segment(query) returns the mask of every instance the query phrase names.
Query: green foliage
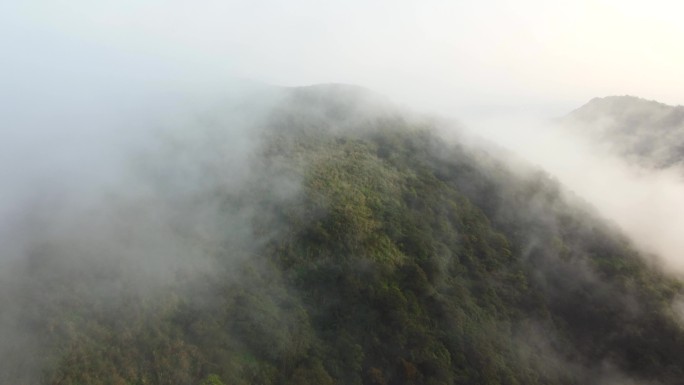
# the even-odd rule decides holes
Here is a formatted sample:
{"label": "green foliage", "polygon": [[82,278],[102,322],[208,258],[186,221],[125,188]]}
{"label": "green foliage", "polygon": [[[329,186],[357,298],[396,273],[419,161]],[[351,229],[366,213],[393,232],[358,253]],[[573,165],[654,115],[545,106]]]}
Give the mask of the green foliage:
{"label": "green foliage", "polygon": [[203,380],[198,384],[200,385],[224,385],[219,376],[214,374],[210,374]]}
{"label": "green foliage", "polygon": [[[227,216],[246,200],[259,201],[268,212],[255,220],[253,234],[268,234],[249,248],[244,259],[227,258],[236,250],[228,247],[214,249],[219,274],[170,285],[164,292],[126,298],[115,304],[82,303],[74,286],[59,279],[43,282],[45,289],[57,287],[66,306],[50,307],[45,318],[35,319],[31,326],[40,329],[53,358],[42,383],[77,384],[365,384],[579,384],[600,382],[604,362],[632,377],[670,383],[684,378],[684,333],[667,306],[682,291],[682,285],[647,267],[627,241],[589,212],[566,199],[558,186],[545,175],[514,173],[493,157],[459,146],[449,146],[424,127],[392,116],[363,122],[364,130],[335,131],[319,121],[319,117],[286,109],[277,114],[263,148],[263,165],[301,180],[301,191],[286,202],[272,198],[262,178],[241,191],[224,191]],[[325,110],[334,124],[352,107],[344,103]]]}

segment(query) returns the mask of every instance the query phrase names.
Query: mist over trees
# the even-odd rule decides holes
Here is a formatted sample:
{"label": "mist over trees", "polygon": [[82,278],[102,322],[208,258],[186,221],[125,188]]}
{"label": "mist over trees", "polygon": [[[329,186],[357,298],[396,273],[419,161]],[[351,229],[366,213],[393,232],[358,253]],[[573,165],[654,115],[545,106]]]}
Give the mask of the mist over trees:
{"label": "mist over trees", "polygon": [[681,168],[684,157],[684,106],[672,106],[631,96],[613,96],[602,98],[596,98],[574,111],[564,118],[564,123],[602,144],[607,150],[619,155],[634,163],[644,167],[660,169],[676,166]]}
{"label": "mist over trees", "polygon": [[205,114],[189,124],[152,137],[150,146],[132,151],[125,176],[83,204],[59,198],[29,201],[12,225],[15,257],[2,259],[0,302],[0,383],[28,384],[592,384],[643,383],[678,384],[684,376],[684,332],[681,315],[682,281],[666,275],[611,223],[545,173],[488,147],[441,135],[441,121],[404,111],[364,89],[340,84],[262,91],[231,107]]}

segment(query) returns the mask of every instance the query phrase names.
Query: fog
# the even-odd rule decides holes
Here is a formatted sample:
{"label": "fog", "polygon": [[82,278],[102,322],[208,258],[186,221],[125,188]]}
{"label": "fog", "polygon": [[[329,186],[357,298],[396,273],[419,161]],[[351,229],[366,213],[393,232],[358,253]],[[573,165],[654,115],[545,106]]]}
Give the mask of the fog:
{"label": "fog", "polygon": [[[31,90],[37,95],[17,108],[3,110],[6,126],[0,133],[2,190],[0,194],[0,301],[3,311],[0,317],[0,382],[18,381],[36,383],[50,362],[43,362],[51,336],[39,336],[29,320],[43,322],[69,309],[78,302],[77,311],[88,311],[102,302],[106,311],[113,311],[129,298],[156,299],[173,289],[186,294],[200,281],[215,278],[220,271],[223,281],[237,280],[233,267],[271,234],[252,235],[253,220],[267,214],[248,198],[235,203],[226,200],[261,179],[276,199],[286,199],[296,190],[297,180],[262,173],[250,159],[258,149],[262,124],[277,92],[261,95],[260,87],[236,81],[217,83],[173,83],[160,89],[139,84],[135,90],[126,90],[127,85],[88,84],[91,79],[72,79],[74,88],[64,88],[61,97],[48,96],[39,86]],[[57,334],[68,333],[68,323],[59,324]],[[217,250],[223,250],[221,266],[217,265]],[[128,318],[136,311],[126,311],[116,317]]]}
{"label": "fog", "polygon": [[[684,273],[684,242],[678,229],[684,228],[684,183],[679,169],[653,169],[633,164],[569,127],[559,128],[552,121],[597,96],[631,94],[671,104],[684,104],[681,45],[684,40],[680,5],[666,1],[651,2],[647,10],[634,2],[582,1],[556,7],[541,1],[498,0],[474,3],[439,1],[337,2],[211,1],[189,4],[180,1],[56,2],[33,0],[0,4],[0,184],[0,289],[13,288],[0,296],[11,297],[19,287],[14,262],[50,252],[60,259],[55,269],[93,259],[98,269],[125,269],[131,280],[106,282],[94,296],[110,296],[144,284],[146,290],[160,290],[182,272],[205,276],[216,272],[209,249],[225,247],[225,234],[236,246],[235,259],[249,254],[248,244],[257,241],[249,224],[263,212],[262,202],[242,202],[228,208],[229,215],[218,217],[216,208],[226,203],[211,192],[237,190],[259,178],[266,178],[274,199],[285,199],[297,193],[299,180],[289,175],[261,174],[250,165],[250,158],[259,148],[261,118],[278,97],[272,86],[299,86],[329,82],[361,85],[386,96],[397,104],[462,122],[467,131],[490,140],[544,169],[631,236],[639,247],[662,260],[667,271]],[[0,338],[12,342],[0,347],[0,359],[16,354],[18,345],[27,353],[38,341],[14,324],[19,305],[0,315]],[[37,292],[36,303],[50,302],[49,293]],[[0,365],[5,370],[17,362],[16,358]]]}
{"label": "fog", "polygon": [[504,117],[476,118],[469,120],[469,126],[484,137],[500,145],[546,171],[578,196],[593,205],[603,217],[613,222],[623,230],[646,252],[656,254],[658,259],[665,263],[665,270],[679,274],[684,273],[684,244],[680,231],[684,222],[684,181],[681,168],[676,165],[668,168],[654,168],[647,164],[635,163],[613,150],[609,143],[597,141],[595,136],[588,134],[585,130],[595,128],[578,122],[562,124],[557,120],[519,114]]}

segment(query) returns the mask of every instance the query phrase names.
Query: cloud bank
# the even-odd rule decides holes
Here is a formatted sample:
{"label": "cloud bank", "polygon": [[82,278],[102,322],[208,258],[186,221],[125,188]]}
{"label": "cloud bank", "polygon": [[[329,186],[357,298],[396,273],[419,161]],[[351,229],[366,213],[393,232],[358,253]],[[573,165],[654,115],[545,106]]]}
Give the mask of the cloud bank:
{"label": "cloud bank", "polygon": [[602,216],[615,223],[629,235],[641,249],[649,253],[654,253],[664,262],[666,270],[680,274],[684,273],[684,238],[680,235],[684,224],[684,182],[680,168],[654,169],[630,162],[620,155],[608,151],[606,145],[583,133],[583,127],[568,125],[562,127],[555,121],[540,119],[536,116],[509,116],[475,120],[467,120],[466,124],[476,133],[509,149],[519,156],[544,169],[578,196],[593,205]]}

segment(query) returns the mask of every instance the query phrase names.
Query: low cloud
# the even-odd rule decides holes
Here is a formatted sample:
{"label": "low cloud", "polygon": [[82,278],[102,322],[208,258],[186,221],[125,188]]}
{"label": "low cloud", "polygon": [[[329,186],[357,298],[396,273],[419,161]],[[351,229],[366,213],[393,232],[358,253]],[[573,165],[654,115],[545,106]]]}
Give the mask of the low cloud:
{"label": "low cloud", "polygon": [[515,153],[520,157],[544,169],[582,199],[594,206],[604,218],[617,224],[645,252],[655,254],[663,263],[666,270],[680,274],[684,272],[684,239],[681,235],[681,230],[684,226],[684,181],[679,168],[654,169],[631,162],[620,156],[609,151],[606,145],[583,134],[583,127],[565,125],[533,116],[519,115],[482,119],[466,120],[466,124],[476,134],[484,137]]}

